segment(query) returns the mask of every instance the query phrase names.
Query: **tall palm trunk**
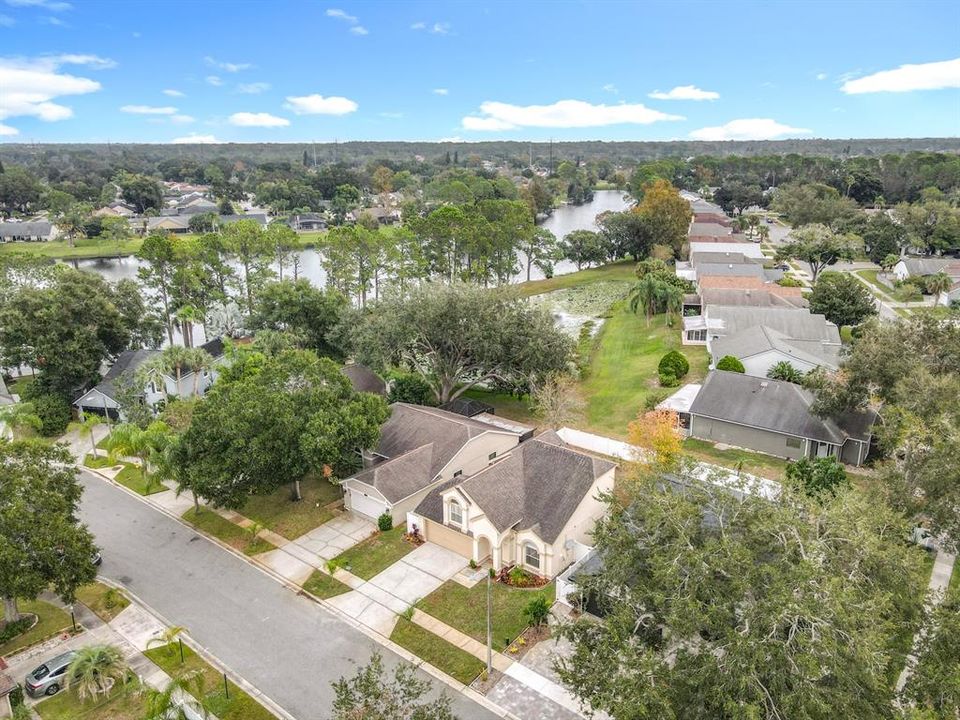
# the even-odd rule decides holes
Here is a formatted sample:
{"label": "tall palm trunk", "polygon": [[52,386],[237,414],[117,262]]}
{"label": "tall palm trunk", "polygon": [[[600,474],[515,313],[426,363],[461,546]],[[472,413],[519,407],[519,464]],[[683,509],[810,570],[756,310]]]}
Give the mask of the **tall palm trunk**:
{"label": "tall palm trunk", "polygon": [[302,501],[301,486],[301,480],[297,478],[294,482],[295,496],[295,501]]}

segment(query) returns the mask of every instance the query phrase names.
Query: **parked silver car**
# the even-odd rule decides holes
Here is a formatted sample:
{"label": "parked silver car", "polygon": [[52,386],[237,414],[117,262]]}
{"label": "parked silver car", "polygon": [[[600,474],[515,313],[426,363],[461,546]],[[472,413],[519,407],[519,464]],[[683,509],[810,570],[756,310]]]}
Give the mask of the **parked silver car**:
{"label": "parked silver car", "polygon": [[76,654],[74,651],[69,651],[53,658],[38,667],[26,676],[25,683],[26,692],[32,697],[38,697],[42,695],[53,695],[67,685],[67,671]]}

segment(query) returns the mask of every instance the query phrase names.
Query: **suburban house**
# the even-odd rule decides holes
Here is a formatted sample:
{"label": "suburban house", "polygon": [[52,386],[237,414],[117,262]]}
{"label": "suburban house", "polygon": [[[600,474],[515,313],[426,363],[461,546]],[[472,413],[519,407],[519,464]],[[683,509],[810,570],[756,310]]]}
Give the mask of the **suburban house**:
{"label": "suburban house", "polygon": [[838,418],[824,420],[810,411],[814,398],[810,392],[796,384],[737,373],[713,370],[709,373],[686,412],[689,417],[689,436],[748,449],[793,460],[833,456],[845,463],[858,466],[864,462],[870,449],[875,413],[871,411],[849,412]]}
{"label": "suburban house", "polygon": [[440,409],[395,402],[391,407],[391,416],[382,427],[378,447],[364,456],[364,469],[343,481],[346,507],[360,514],[374,519],[385,513],[390,514],[395,524],[405,522],[407,513],[413,510],[431,490],[443,482],[472,475],[518,445],[521,434]]}
{"label": "suburban house", "polygon": [[401,217],[399,210],[382,207],[367,207],[348,212],[345,218],[348,223],[355,222],[363,215],[369,215],[375,219],[381,225],[391,225],[400,222]]}
{"label": "suburban house", "polygon": [[765,325],[756,325],[732,335],[723,336],[707,343],[711,357],[711,367],[715,367],[718,361],[724,356],[731,355],[738,358],[743,364],[747,375],[766,377],[770,369],[779,362],[788,362],[795,368],[804,373],[821,366],[833,370],[839,369],[841,345],[821,339],[811,339],[795,338]]}
{"label": "suburban house", "polygon": [[495,570],[516,565],[539,576],[553,578],[579,557],[578,550],[589,544],[595,523],[607,510],[599,495],[613,491],[615,463],[574,450],[563,443],[556,433],[549,431],[519,445],[470,476],[454,477],[434,487],[407,517],[408,529],[419,528],[426,539],[478,563],[489,560]]}
{"label": "suburban house", "polygon": [[[189,225],[191,214],[183,215],[169,215],[143,218],[147,232],[151,232],[160,230],[180,234],[191,232]],[[263,227],[267,227],[267,219],[265,214],[252,214],[240,215],[235,214],[231,215],[219,215],[215,222],[222,226],[242,220],[253,220]]]}
{"label": "suburban house", "polygon": [[760,246],[747,242],[739,242],[734,239],[738,236],[727,236],[716,241],[691,241],[689,244],[689,252],[691,255],[702,252],[711,253],[719,253],[724,252],[737,253],[764,263],[766,259],[761,250]]}
{"label": "suburban house", "polygon": [[34,221],[32,222],[0,222],[0,242],[27,241],[48,241],[56,239],[58,232],[56,226],[47,221]]}
{"label": "suburban house", "polygon": [[766,326],[796,340],[815,341],[840,347],[841,342],[837,326],[827,321],[824,315],[810,313],[806,308],[730,306],[706,305],[703,315],[684,317],[683,344],[692,345],[707,345],[709,351],[712,341],[722,337],[731,336],[757,326]]}
{"label": "suburban house", "polygon": [[131,206],[118,200],[98,209],[93,212],[93,216],[106,217],[120,217],[129,218],[133,217],[136,213],[135,209]]}
{"label": "suburban house", "polygon": [[910,277],[920,277],[939,274],[946,271],[951,264],[960,265],[960,262],[946,258],[920,257],[903,257],[891,270],[897,280],[903,281]]}
{"label": "suburban house", "polygon": [[732,229],[728,226],[710,222],[703,223],[692,221],[688,231],[688,241],[693,242],[697,241],[702,238],[706,239],[715,238],[728,238],[732,233]]}
{"label": "suburban house", "polygon": [[366,392],[376,394],[382,396],[386,396],[387,392],[387,386],[384,380],[366,366],[351,362],[349,362],[341,368],[342,373],[348,378],[354,391],[359,392]]}
{"label": "suburban house", "polygon": [[783,272],[776,269],[768,269],[764,267],[763,260],[746,255],[740,252],[718,251],[704,251],[698,250],[690,253],[690,260],[686,262],[677,262],[675,270],[677,276],[695,282],[702,277],[753,277],[765,282],[775,282],[783,278]]}
{"label": "suburban house", "polygon": [[[121,389],[119,382],[122,376],[132,378],[139,368],[160,355],[159,351],[147,349],[122,351],[97,385],[88,390],[75,400],[73,404],[81,415],[87,411],[122,421],[119,398]],[[188,368],[182,370],[179,382],[173,372],[163,372],[162,383],[152,379],[143,389],[142,396],[145,404],[154,407],[169,397],[187,397],[193,395],[203,395],[218,376],[216,367],[224,358],[224,345],[222,339],[215,339],[199,346],[214,358],[214,366],[197,374]]]}
{"label": "suburban house", "polygon": [[[759,288],[736,289],[732,288],[704,288],[698,293],[684,295],[683,316],[701,315],[708,305],[727,306],[805,308],[809,305],[798,288],[786,288],[770,283],[757,283]],[[723,279],[746,280],[755,280],[755,278],[730,278],[714,276],[703,280]],[[796,290],[796,293],[782,293],[778,290]]]}
{"label": "suburban house", "polygon": [[292,229],[299,232],[325,230],[327,227],[327,221],[324,216],[318,213],[303,213],[292,216],[287,223]]}

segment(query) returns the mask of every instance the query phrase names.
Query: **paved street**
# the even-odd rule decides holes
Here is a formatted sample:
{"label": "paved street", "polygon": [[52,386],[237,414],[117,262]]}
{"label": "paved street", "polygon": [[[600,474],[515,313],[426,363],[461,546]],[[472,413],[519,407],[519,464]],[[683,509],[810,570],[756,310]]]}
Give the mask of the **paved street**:
{"label": "paved street", "polygon": [[[296,595],[265,574],[163,514],[85,471],[80,474],[85,491],[80,515],[93,531],[105,557],[100,573],[125,586],[168,621],[186,626],[195,640],[299,720],[319,720],[328,717],[333,696],[331,683],[366,662],[377,645],[371,639],[305,598]],[[435,682],[453,697],[455,712],[464,719],[494,719],[496,715]],[[401,661],[397,656],[380,648],[389,666]]]}

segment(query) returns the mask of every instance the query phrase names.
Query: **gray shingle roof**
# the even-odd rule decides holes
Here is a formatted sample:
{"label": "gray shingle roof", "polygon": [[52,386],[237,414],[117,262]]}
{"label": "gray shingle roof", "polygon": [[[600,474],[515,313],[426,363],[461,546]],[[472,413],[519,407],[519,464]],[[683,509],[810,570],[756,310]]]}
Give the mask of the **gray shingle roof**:
{"label": "gray shingle roof", "polygon": [[743,253],[725,252],[694,252],[690,254],[690,261],[695,267],[705,263],[710,264],[751,264],[762,265],[763,261],[759,259],[745,256]]}
{"label": "gray shingle roof", "polygon": [[870,411],[849,413],[835,420],[822,419],[809,412],[814,399],[810,392],[792,383],[755,377],[733,372],[710,371],[690,409],[691,415],[717,419],[751,427],[842,445],[847,437],[867,441],[876,415]]}
{"label": "gray shingle roof", "polygon": [[744,289],[705,288],[701,290],[700,297],[703,305],[732,306],[764,307],[804,308],[808,307],[808,301],[801,297],[784,296],[777,293],[762,290]]}
{"label": "gray shingle roof", "polygon": [[762,325],[757,325],[737,333],[719,338],[711,342],[711,353],[715,361],[726,355],[732,355],[741,359],[772,350],[776,350],[799,360],[816,365],[820,365],[835,369],[839,367],[840,345],[820,340],[794,339],[779,331]]}
{"label": "gray shingle roof", "polygon": [[509,528],[520,530],[531,529],[547,543],[553,543],[588,492],[597,478],[615,467],[615,463],[573,450],[561,444],[555,434],[548,434],[519,445],[501,459],[461,483],[459,487],[475,502],[500,533]]}
{"label": "gray shingle roof", "polygon": [[377,394],[383,396],[386,394],[386,383],[377,375],[371,370],[365,366],[354,363],[350,363],[341,368],[342,373],[348,378],[354,390],[358,392],[367,392]]}
{"label": "gray shingle roof", "polygon": [[950,260],[939,258],[903,258],[902,260],[910,276],[916,276],[933,275],[945,270],[950,263]]}
{"label": "gray shingle roof", "polygon": [[701,262],[696,267],[697,277],[717,276],[734,277],[755,277],[763,280],[767,279],[764,269],[761,264],[747,263],[739,263],[730,261],[721,263],[707,262]]}
{"label": "gray shingle roof", "polygon": [[429,443],[355,474],[353,478],[374,487],[391,503],[396,503],[428,486],[437,474],[431,471],[434,464],[434,444]]}
{"label": "gray shingle roof", "polygon": [[116,401],[116,381],[126,372],[134,373],[141,365],[159,354],[157,350],[141,349],[123,351],[102,378],[101,382],[96,385],[94,389]]}
{"label": "gray shingle roof", "polygon": [[693,222],[690,227],[688,233],[689,236],[729,236],[732,232],[730,228],[716,223],[701,223]]}
{"label": "gray shingle roof", "polygon": [[45,236],[50,234],[52,230],[52,223],[38,221],[36,222],[22,222],[12,223],[10,222],[0,223],[0,237],[24,237]]}
{"label": "gray shingle roof", "polygon": [[792,338],[808,340],[819,340],[840,345],[839,329],[833,323],[828,323],[823,315],[810,313],[807,309],[771,307],[739,307],[708,305],[706,313],[711,321],[719,320],[722,324],[722,330],[713,331],[713,335],[726,336],[733,335],[749,328],[761,325],[774,329]]}

